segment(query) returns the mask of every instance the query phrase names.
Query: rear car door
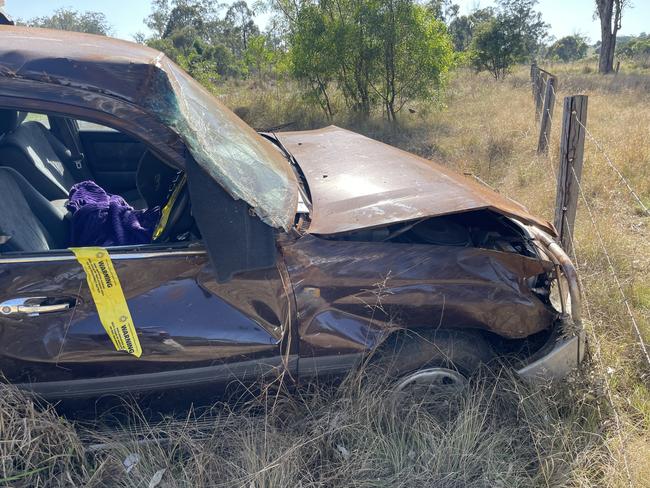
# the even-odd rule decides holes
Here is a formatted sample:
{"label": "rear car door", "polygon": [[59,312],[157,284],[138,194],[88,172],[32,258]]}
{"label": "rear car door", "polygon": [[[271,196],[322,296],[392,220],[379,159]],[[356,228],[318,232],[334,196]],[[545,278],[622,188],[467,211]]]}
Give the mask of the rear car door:
{"label": "rear car door", "polygon": [[137,394],[152,391],[164,391],[195,386],[205,391],[217,391],[232,381],[247,382],[266,374],[272,374],[293,363],[290,358],[282,356],[281,344],[284,331],[283,325],[289,304],[276,267],[261,269],[225,283],[217,283],[203,247],[188,247],[160,249],[148,246],[141,249],[109,249],[126,298],[143,352],[139,358],[115,349],[102,326],[81,266],[70,251],[59,251],[28,255],[0,254],[0,370],[7,380],[50,399],[90,397],[122,393]]}

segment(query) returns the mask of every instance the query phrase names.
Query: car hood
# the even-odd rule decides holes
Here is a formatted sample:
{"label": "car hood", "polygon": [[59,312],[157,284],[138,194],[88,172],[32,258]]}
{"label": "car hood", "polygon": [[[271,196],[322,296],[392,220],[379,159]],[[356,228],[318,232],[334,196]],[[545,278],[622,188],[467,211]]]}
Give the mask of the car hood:
{"label": "car hood", "polygon": [[423,218],[483,209],[488,209],[536,226],[556,236],[553,225],[530,214],[525,207],[441,165],[353,132],[334,126],[317,130],[276,133],[278,138],[297,160],[307,179],[312,197],[310,233],[327,235]]}

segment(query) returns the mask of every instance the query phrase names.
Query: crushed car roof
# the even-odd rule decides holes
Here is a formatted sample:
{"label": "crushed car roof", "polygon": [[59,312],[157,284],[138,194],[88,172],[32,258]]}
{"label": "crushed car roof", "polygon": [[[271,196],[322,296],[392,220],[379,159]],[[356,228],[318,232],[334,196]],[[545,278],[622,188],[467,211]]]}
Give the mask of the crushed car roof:
{"label": "crushed car roof", "polygon": [[309,232],[316,234],[334,234],[357,229],[375,227],[397,222],[483,209],[489,209],[534,225],[555,234],[552,224],[535,217],[523,206],[442,165],[361,135],[335,126],[330,126],[319,130],[277,133],[276,135],[294,156],[302,168],[309,183],[313,204]]}
{"label": "crushed car roof", "polygon": [[34,28],[3,26],[0,30],[0,76],[14,77],[37,80],[50,83],[74,86],[107,94],[141,105],[149,87],[146,82],[151,76],[156,58],[164,56],[159,52],[140,44],[96,35],[54,30]]}
{"label": "crushed car roof", "polygon": [[182,137],[195,160],[234,198],[246,201],[263,221],[272,226],[287,229],[293,225],[298,199],[298,187],[295,175],[287,160],[278,150],[219,102],[208,91],[160,52],[139,44],[95,35],[36,28],[4,26],[0,27],[0,77],[34,81],[80,89],[121,99],[138,106],[174,130]]}

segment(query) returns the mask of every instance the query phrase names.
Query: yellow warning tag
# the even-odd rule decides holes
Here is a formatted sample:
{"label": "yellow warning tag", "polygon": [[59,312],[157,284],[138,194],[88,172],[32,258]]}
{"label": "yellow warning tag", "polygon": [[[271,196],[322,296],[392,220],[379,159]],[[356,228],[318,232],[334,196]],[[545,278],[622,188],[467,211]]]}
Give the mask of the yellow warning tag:
{"label": "yellow warning tag", "polygon": [[82,248],[70,248],[85,271],[87,280],[100,320],[116,349],[125,351],[137,357],[141,357],[142,351],[129,309],[118,277],[107,249],[99,247],[84,247]]}

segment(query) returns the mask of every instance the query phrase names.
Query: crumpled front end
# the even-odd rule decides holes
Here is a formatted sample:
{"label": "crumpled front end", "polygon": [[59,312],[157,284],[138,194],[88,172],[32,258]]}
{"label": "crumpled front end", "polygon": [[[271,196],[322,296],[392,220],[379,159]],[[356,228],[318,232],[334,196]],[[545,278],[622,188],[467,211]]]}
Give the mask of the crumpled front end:
{"label": "crumpled front end", "polygon": [[368,352],[379,345],[392,333],[401,329],[479,329],[500,344],[527,351],[525,357],[516,358],[523,376],[561,377],[578,364],[584,353],[579,314],[580,297],[574,268],[564,253],[545,232],[490,211],[484,211],[396,224],[386,227],[329,236],[306,235],[281,245],[296,296],[301,357],[318,358],[350,357]]}
{"label": "crumpled front end", "polygon": [[541,253],[553,262],[557,269],[557,275],[556,284],[561,311],[560,322],[547,342],[529,361],[527,365],[519,369],[518,373],[523,377],[531,379],[558,379],[564,377],[580,365],[584,359],[587,347],[586,336],[581,320],[581,292],[576,269],[568,256],[557,242],[545,232],[533,226],[527,226],[526,229],[530,234]]}

